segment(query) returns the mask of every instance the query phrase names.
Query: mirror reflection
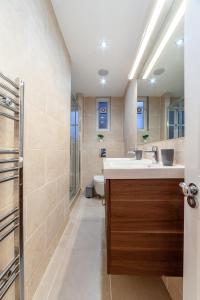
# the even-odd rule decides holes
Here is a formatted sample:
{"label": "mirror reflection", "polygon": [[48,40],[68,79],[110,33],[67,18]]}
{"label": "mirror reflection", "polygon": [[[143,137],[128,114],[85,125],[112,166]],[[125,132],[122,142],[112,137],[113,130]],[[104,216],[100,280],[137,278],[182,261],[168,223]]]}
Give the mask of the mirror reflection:
{"label": "mirror reflection", "polygon": [[162,53],[155,64],[150,74],[147,79],[139,79],[138,84],[137,120],[138,136],[138,144],[176,138],[183,137],[185,132],[184,113],[184,37],[183,22],[177,28],[165,47]]}

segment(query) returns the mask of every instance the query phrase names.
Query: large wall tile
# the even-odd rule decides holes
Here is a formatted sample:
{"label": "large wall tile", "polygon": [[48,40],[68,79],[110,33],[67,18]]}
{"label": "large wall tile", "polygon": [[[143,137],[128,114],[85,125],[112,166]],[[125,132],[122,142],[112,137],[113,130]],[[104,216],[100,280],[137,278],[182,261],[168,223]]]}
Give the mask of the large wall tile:
{"label": "large wall tile", "polygon": [[[1,71],[13,79],[19,77],[25,82],[24,155],[24,205],[25,259],[25,286],[26,300],[32,299],[34,293],[55,248],[62,230],[66,224],[69,206],[69,166],[70,144],[70,113],[71,91],[71,71],[70,58],[58,25],[50,0],[10,0],[12,1],[2,0],[0,14],[1,24],[0,28],[1,44],[1,54],[0,59]],[[4,213],[16,205],[17,191],[16,185],[10,182],[0,186],[0,214]],[[0,118],[0,147],[10,148],[17,147],[16,140],[16,134],[12,121]],[[0,249],[0,268],[4,266],[9,260],[13,250],[13,238]],[[1,254],[5,251],[5,256]],[[46,241],[50,242],[49,246]]]}
{"label": "large wall tile", "polygon": [[96,130],[96,99],[91,97],[85,97],[83,104],[83,132],[82,155],[82,175],[81,173],[82,181],[82,188],[84,189],[86,185],[91,183],[94,175],[102,174],[103,163],[103,159],[99,157],[100,148],[106,148],[108,157],[124,157],[124,150],[123,127],[123,107],[124,103],[122,98],[118,97],[111,98],[111,126],[110,131],[101,132],[104,135],[104,141],[100,143],[97,139],[97,134],[101,133]]}

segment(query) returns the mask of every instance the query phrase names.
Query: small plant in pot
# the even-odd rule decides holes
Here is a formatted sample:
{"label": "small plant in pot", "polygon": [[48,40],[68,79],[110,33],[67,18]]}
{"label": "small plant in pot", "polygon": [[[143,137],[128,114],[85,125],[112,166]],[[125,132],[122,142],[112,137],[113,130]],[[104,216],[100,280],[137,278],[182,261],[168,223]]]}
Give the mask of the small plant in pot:
{"label": "small plant in pot", "polygon": [[104,139],[104,135],[102,134],[97,134],[97,138],[99,142],[102,142]]}
{"label": "small plant in pot", "polygon": [[147,134],[146,132],[143,136],[142,134],[143,142],[146,143],[147,143],[149,136],[148,132]]}

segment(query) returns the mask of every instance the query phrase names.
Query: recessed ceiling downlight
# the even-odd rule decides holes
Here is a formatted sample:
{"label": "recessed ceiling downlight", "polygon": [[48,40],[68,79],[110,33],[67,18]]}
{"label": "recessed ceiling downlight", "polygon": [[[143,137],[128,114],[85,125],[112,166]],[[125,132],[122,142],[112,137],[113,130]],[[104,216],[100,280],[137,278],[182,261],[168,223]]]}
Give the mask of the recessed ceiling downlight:
{"label": "recessed ceiling downlight", "polygon": [[109,42],[107,40],[103,39],[98,42],[98,47],[103,50],[106,50],[109,46]]}
{"label": "recessed ceiling downlight", "polygon": [[104,69],[100,69],[98,72],[99,75],[102,76],[107,76],[109,72],[108,70]]}
{"label": "recessed ceiling downlight", "polygon": [[165,71],[165,69],[163,68],[159,68],[155,70],[154,70],[153,74],[157,76],[158,76],[164,73]]}
{"label": "recessed ceiling downlight", "polygon": [[153,85],[156,83],[156,79],[155,78],[151,78],[150,80],[150,84]]}
{"label": "recessed ceiling downlight", "polygon": [[103,86],[107,83],[105,78],[101,78],[100,81],[100,82]]}

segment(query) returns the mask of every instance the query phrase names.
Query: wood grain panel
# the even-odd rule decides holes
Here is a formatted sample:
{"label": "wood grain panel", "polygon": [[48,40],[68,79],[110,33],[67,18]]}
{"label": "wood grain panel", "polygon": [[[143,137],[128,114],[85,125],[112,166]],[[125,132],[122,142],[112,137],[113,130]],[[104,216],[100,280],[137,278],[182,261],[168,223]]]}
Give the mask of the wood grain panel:
{"label": "wood grain panel", "polygon": [[184,214],[183,197],[178,187],[179,183],[182,179],[156,179],[148,180],[107,180],[106,185],[107,248],[108,257],[107,258],[108,273],[115,274],[156,275],[181,276],[183,272],[183,218]]}
{"label": "wood grain panel", "polygon": [[183,199],[179,200],[169,201],[168,200],[160,201],[155,201],[135,200],[133,205],[133,201],[128,200],[118,201],[113,201],[111,207],[111,217],[110,221],[112,230],[121,230],[119,231],[128,230],[160,230],[183,231],[183,219],[182,221],[183,213],[183,204],[182,206]]}
{"label": "wood grain panel", "polygon": [[126,200],[135,201],[139,200],[148,201],[162,201],[166,200],[170,201],[174,200],[181,199],[182,195],[179,189],[179,184],[182,179],[153,179],[125,180],[121,180],[115,179],[117,180],[110,180],[110,192],[112,196],[112,201],[117,201]]}

